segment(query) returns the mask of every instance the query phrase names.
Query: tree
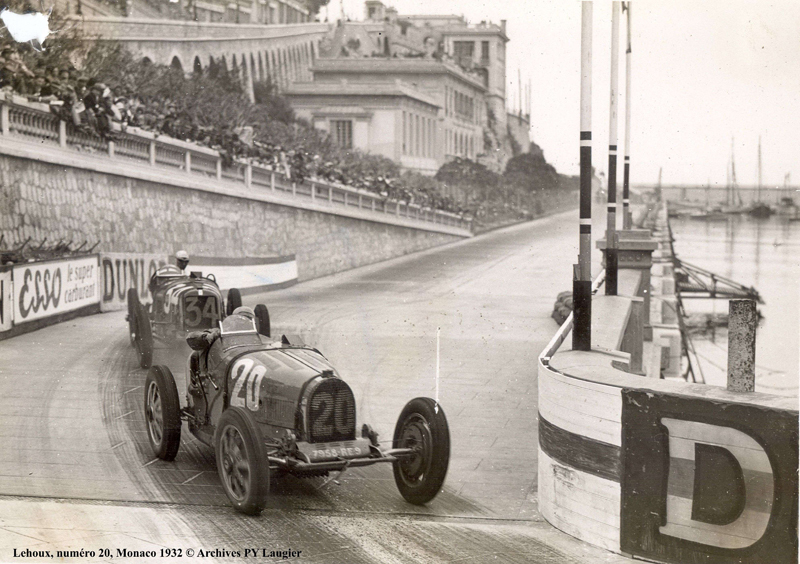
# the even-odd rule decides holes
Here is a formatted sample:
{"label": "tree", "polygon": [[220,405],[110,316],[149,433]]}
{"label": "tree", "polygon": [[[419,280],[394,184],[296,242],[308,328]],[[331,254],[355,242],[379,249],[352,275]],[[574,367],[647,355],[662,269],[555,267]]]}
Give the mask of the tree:
{"label": "tree", "polygon": [[516,188],[528,193],[533,193],[558,189],[560,185],[560,176],[552,165],[546,162],[541,152],[519,154],[508,161],[504,175],[505,180]]}
{"label": "tree", "polygon": [[318,14],[321,7],[328,5],[330,0],[306,0],[306,5],[309,10],[309,15],[313,17]]}

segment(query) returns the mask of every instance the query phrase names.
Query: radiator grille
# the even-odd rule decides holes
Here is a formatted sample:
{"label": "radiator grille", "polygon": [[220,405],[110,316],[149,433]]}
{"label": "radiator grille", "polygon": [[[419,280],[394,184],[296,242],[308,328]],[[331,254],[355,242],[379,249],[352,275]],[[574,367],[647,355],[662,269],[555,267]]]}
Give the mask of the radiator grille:
{"label": "radiator grille", "polygon": [[309,405],[308,415],[309,423],[309,442],[315,443],[351,440],[355,439],[356,418],[354,397],[352,391],[344,381],[337,378],[329,378],[322,381],[313,393]]}

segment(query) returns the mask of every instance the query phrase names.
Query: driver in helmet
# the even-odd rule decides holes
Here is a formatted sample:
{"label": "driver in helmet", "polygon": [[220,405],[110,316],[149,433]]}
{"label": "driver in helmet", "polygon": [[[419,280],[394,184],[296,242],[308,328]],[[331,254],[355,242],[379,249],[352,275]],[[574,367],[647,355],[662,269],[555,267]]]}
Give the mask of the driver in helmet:
{"label": "driver in helmet", "polygon": [[[193,351],[189,361],[189,367],[191,372],[198,373],[201,366],[201,360],[205,359],[207,362],[207,354],[214,342],[220,337],[221,333],[219,328],[205,329],[207,330],[189,332],[186,338],[187,343]],[[243,306],[235,309],[226,321],[229,323],[239,321],[251,327],[255,320],[255,314],[253,309],[249,307]],[[239,317],[241,319],[230,319]]]}
{"label": "driver in helmet", "polygon": [[[160,276],[172,274],[174,277],[177,273],[175,271],[175,267],[171,265],[166,265],[161,267],[152,275],[149,283],[149,287],[151,294],[154,292],[157,278]],[[180,270],[181,274],[185,274],[185,269],[189,263],[189,254],[184,250],[179,250],[175,255],[177,267]]]}
{"label": "driver in helmet", "polygon": [[178,268],[182,271],[186,271],[185,270],[189,263],[189,256],[186,250],[180,250],[176,252],[175,256]]}

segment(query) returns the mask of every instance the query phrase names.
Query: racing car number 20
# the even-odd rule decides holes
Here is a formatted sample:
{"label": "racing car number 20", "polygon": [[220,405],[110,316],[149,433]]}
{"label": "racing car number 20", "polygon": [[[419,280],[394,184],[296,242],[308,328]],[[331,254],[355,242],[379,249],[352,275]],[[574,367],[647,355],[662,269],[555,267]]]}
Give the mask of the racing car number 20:
{"label": "racing car number 20", "polygon": [[[259,408],[261,383],[268,368],[260,364],[256,364],[251,358],[242,358],[234,364],[231,370],[231,377],[235,382],[230,401],[230,406],[245,407],[252,411],[257,411]],[[244,390],[244,397],[242,397],[242,390]]]}

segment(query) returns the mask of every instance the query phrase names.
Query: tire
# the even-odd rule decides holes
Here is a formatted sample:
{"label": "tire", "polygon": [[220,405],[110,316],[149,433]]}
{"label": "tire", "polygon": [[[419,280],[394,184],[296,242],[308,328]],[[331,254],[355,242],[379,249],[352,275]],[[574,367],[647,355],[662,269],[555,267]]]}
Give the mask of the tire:
{"label": "tire", "polygon": [[449,464],[450,448],[450,440],[448,422],[440,405],[436,412],[436,402],[429,398],[415,398],[406,404],[399,417],[395,428],[393,444],[394,448],[419,448],[419,453],[413,457],[393,462],[393,469],[395,482],[403,498],[411,504],[422,505],[432,500],[442,488]]}
{"label": "tire", "polygon": [[226,315],[231,315],[235,309],[242,306],[242,300],[240,291],[236,287],[229,290],[226,303]]}
{"label": "tire", "polygon": [[139,302],[137,290],[132,288],[127,290],[127,305],[129,333],[131,345],[135,348],[136,346],[136,324],[135,311],[136,307]]}
{"label": "tire", "polygon": [[154,343],[153,342],[153,336],[148,313],[144,306],[138,302],[135,308],[136,332],[135,347],[138,353],[140,368],[150,368],[152,363]]}
{"label": "tire", "polygon": [[149,370],[145,385],[144,406],[145,423],[147,430],[148,439],[156,457],[168,461],[174,460],[180,446],[181,428],[180,406],[176,383],[168,367],[157,365]]}
{"label": "tire", "polygon": [[261,435],[250,415],[239,407],[230,407],[223,412],[218,424],[214,441],[218,473],[226,494],[236,510],[249,515],[259,515],[265,507],[269,490],[270,470]]}
{"label": "tire", "polygon": [[263,304],[257,304],[254,310],[258,333],[269,338],[271,335],[270,319],[267,307]]}

